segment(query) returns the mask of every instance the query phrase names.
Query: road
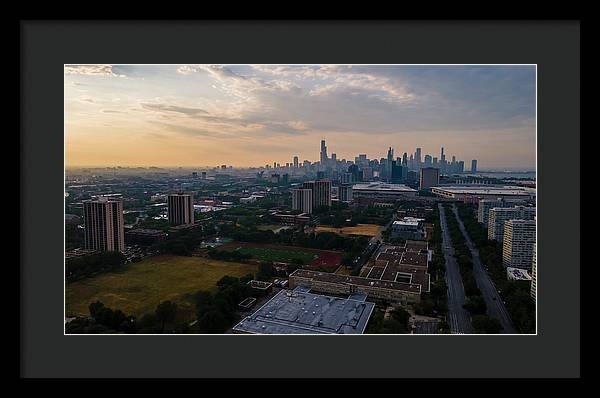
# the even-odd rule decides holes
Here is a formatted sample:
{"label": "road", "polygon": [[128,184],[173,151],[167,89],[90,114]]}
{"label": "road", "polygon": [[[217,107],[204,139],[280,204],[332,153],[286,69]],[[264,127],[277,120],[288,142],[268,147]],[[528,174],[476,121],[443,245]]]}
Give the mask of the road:
{"label": "road", "polygon": [[503,302],[493,282],[481,263],[478,250],[471,240],[465,228],[462,220],[458,213],[456,206],[453,204],[453,211],[458,221],[459,227],[465,238],[467,246],[471,252],[473,263],[473,272],[477,285],[481,292],[487,307],[488,316],[498,319],[501,322],[503,329],[502,333],[511,334],[517,332]]}
{"label": "road", "polygon": [[445,278],[447,286],[447,299],[448,312],[447,321],[453,334],[461,334],[472,333],[471,316],[463,307],[465,300],[464,288],[458,265],[454,256],[454,250],[449,235],[445,217],[445,210],[441,203],[438,204],[442,234],[442,247],[444,254],[446,265],[446,269]]}

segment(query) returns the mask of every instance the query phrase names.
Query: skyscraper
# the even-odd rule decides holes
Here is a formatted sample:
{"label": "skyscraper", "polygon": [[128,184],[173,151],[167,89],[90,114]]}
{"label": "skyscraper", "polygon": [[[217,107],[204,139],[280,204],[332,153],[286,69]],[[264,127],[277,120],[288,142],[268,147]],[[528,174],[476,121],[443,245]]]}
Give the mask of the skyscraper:
{"label": "skyscraper", "polygon": [[124,251],[124,229],[123,206],[122,200],[116,199],[110,199],[106,197],[101,197],[96,200],[89,200],[83,201],[83,206],[85,229],[84,233],[85,245],[86,249],[92,249],[102,251]]}
{"label": "skyscraper", "polygon": [[305,213],[311,214],[313,207],[313,197],[311,189],[292,189],[292,210],[299,210]]}
{"label": "skyscraper", "polygon": [[322,166],[325,166],[327,162],[328,158],[327,153],[326,141],[324,139],[322,140],[321,141],[320,161],[320,162]]}
{"label": "skyscraper", "polygon": [[471,161],[471,173],[476,173],[477,171],[477,159],[476,161],[475,159]]}
{"label": "skyscraper", "polygon": [[422,161],[421,160],[421,148],[416,148],[415,155],[415,168],[419,169],[421,166]]}
{"label": "skyscraper", "polygon": [[385,175],[388,182],[392,182],[392,174],[394,165],[393,156],[393,148],[389,147],[387,154],[386,171]]}
{"label": "skyscraper", "polygon": [[424,156],[424,163],[423,163],[425,167],[431,167],[432,165],[432,159],[431,155],[428,154]]}
{"label": "skyscraper", "polygon": [[390,177],[389,181],[393,183],[400,183],[402,180],[402,166],[395,161],[391,161],[391,170]]}
{"label": "skyscraper", "polygon": [[392,147],[390,146],[387,153],[387,159],[389,162],[393,161],[393,156],[394,152]]}
{"label": "skyscraper", "polygon": [[442,174],[446,174],[446,160],[444,152],[444,147],[441,147],[440,164],[440,171]]}
{"label": "skyscraper", "polygon": [[297,169],[299,166],[299,161],[298,156],[294,156],[293,161],[293,167]]}
{"label": "skyscraper", "polygon": [[404,152],[402,159],[402,165],[406,167],[408,167],[408,156],[406,152]]}
{"label": "skyscraper", "polygon": [[168,195],[168,217],[170,225],[194,224],[194,212],[193,199],[191,194],[177,193]]}

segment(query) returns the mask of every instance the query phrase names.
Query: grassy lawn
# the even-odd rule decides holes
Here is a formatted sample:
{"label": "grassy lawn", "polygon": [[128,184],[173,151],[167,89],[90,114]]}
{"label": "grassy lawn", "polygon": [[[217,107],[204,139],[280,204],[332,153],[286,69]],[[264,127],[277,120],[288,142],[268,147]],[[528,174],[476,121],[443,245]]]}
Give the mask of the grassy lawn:
{"label": "grassy lawn", "polygon": [[339,275],[351,276],[351,270],[344,266],[340,266],[336,272],[335,273]]}
{"label": "grassy lawn", "polygon": [[294,259],[299,259],[303,260],[305,264],[309,263],[319,255],[307,252],[291,250],[256,247],[240,247],[230,249],[246,254],[251,254],[255,258],[261,261],[290,262]]}
{"label": "grassy lawn", "polygon": [[372,224],[359,224],[352,227],[347,227],[337,228],[326,226],[317,226],[315,232],[332,232],[345,235],[357,235],[368,236],[370,237],[375,236],[382,227],[380,225]]}
{"label": "grassy lawn", "polygon": [[270,230],[275,231],[283,227],[283,225],[267,224],[263,224],[265,225],[260,225],[256,226],[257,229],[263,231]]}
{"label": "grassy lawn", "polygon": [[137,263],[129,264],[124,271],[108,273],[66,284],[66,314],[89,314],[88,308],[89,304],[98,300],[110,307],[138,317],[154,311],[159,302],[166,300],[177,302],[180,310],[179,318],[190,318],[194,312],[194,305],[190,296],[200,290],[216,290],[216,282],[225,275],[240,277],[250,273],[254,273],[258,267],[254,265],[219,261],[206,258],[163,255],[149,258]]}

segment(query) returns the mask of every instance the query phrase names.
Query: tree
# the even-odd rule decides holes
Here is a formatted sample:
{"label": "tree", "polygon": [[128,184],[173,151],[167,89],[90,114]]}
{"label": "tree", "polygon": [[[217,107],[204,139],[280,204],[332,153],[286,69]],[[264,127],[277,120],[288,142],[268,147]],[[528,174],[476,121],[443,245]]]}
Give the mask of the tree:
{"label": "tree", "polygon": [[272,262],[261,262],[259,266],[258,271],[256,275],[256,279],[259,280],[263,281],[267,281],[272,277],[274,273],[273,264]]}
{"label": "tree", "polygon": [[467,297],[467,302],[463,306],[470,314],[474,315],[478,315],[485,314],[487,310],[486,303],[481,295],[475,295]]}
{"label": "tree", "polygon": [[90,316],[94,318],[95,318],[98,313],[103,309],[105,308],[104,304],[102,302],[98,301],[95,302],[90,304],[88,308],[89,308]]}
{"label": "tree", "polygon": [[198,327],[201,332],[208,333],[221,333],[225,331],[228,327],[228,323],[224,316],[220,312],[216,310],[211,310],[207,312],[202,316],[198,320]]}
{"label": "tree", "polygon": [[155,315],[157,320],[161,325],[161,333],[164,333],[165,324],[173,322],[175,319],[177,311],[177,304],[171,302],[167,300],[168,301],[161,302],[157,307],[155,311]]}
{"label": "tree", "polygon": [[218,282],[217,280],[217,286],[220,287],[228,286],[236,283],[239,282],[239,279],[235,277],[232,277],[228,275],[224,275]]}

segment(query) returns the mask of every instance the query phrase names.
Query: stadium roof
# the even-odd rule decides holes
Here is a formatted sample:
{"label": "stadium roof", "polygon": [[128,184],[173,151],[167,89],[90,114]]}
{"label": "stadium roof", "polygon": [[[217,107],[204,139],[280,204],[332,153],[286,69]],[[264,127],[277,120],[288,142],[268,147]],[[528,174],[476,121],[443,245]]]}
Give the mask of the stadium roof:
{"label": "stadium roof", "polygon": [[352,189],[357,191],[366,190],[389,191],[399,191],[412,192],[416,192],[416,190],[409,187],[403,184],[395,184],[379,182],[374,182],[370,183],[366,183],[356,184],[352,186]]}

